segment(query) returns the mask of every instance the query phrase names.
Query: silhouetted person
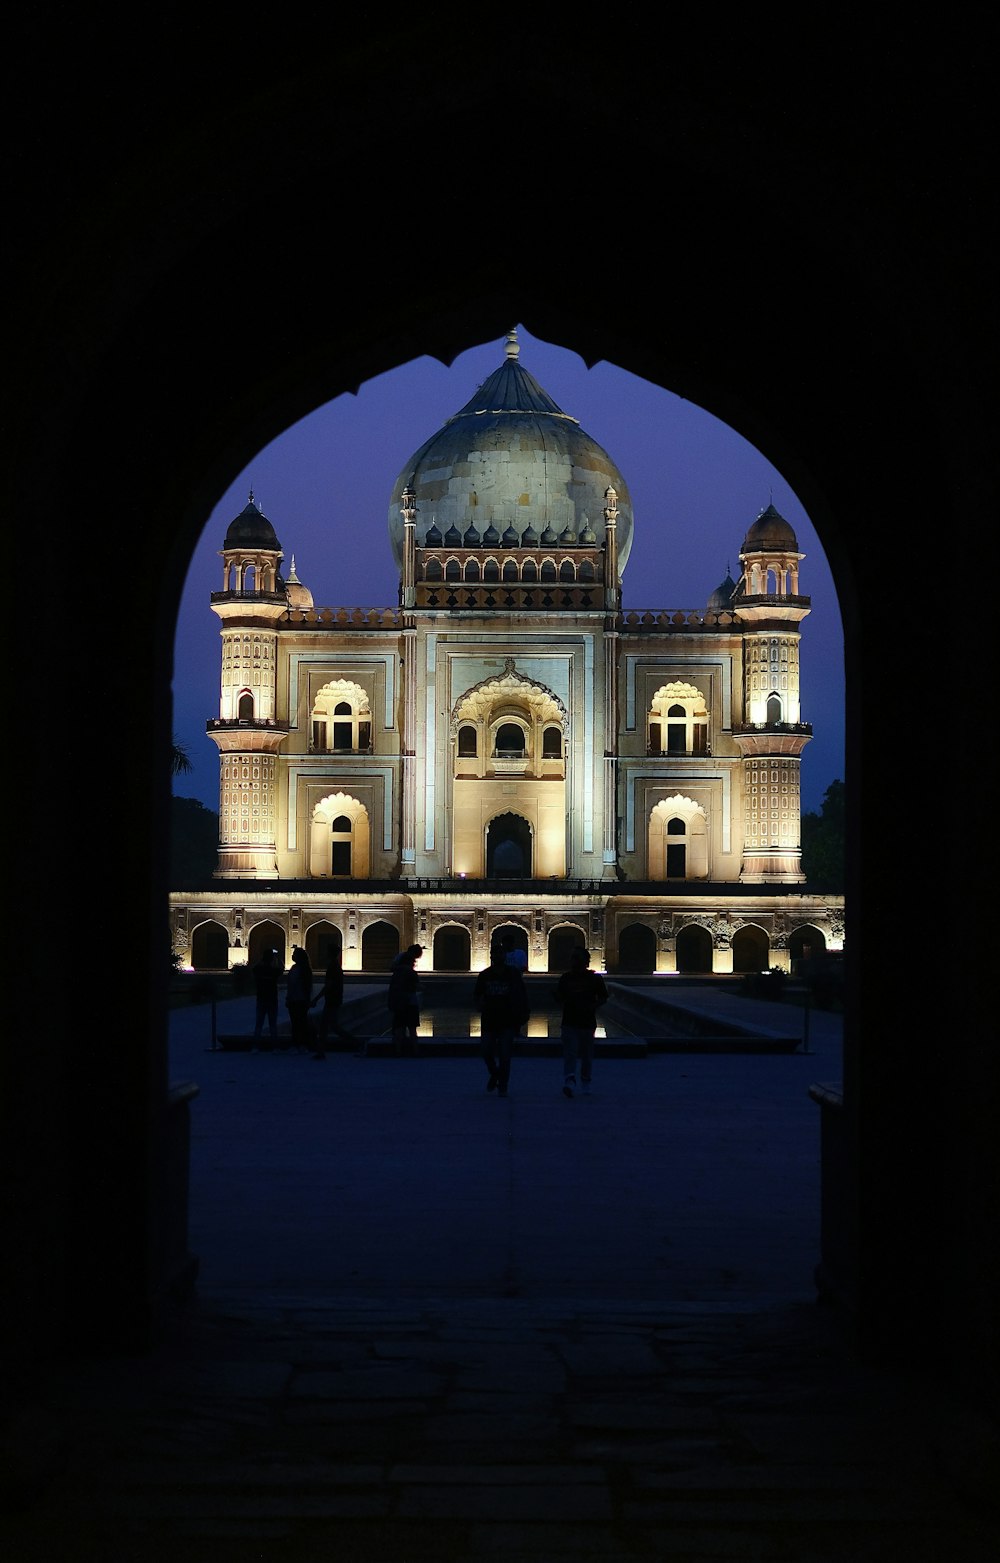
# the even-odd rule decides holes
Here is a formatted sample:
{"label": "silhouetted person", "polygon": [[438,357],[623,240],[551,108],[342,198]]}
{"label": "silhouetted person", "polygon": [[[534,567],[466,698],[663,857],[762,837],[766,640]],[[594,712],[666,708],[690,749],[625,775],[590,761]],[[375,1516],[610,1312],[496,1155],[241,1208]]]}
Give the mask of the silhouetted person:
{"label": "silhouetted person", "polygon": [[507,964],[502,948],[494,947],[489,966],[478,974],[474,987],[473,1000],[481,1015],[481,1051],[488,1072],[487,1091],[496,1089],[499,1097],[507,1097],[514,1035],[528,1019],[528,1003],[523,978],[517,968]]}
{"label": "silhouetted person", "polygon": [[400,954],[393,963],[387,995],[387,1002],[391,1019],[393,1051],[395,1055],[415,1056],[420,1014],[420,1000],[419,979],[415,970],[415,963],[422,951],[420,945],[412,945]]}
{"label": "silhouetted person", "polygon": [[339,1013],[343,1002],[344,984],[341,952],[339,948],[331,951],[324,976],[323,987],[318,995],[312,1000],[311,1007],[322,1002],[323,1006],[319,1021],[319,1034],[317,1046],[312,1056],[319,1060],[325,1059],[327,1042],[331,1031],[344,1042],[357,1040],[339,1024]]}
{"label": "silhouetted person", "polygon": [[501,939],[501,948],[506,964],[513,967],[523,973],[528,968],[528,956],[526,951],[516,944],[514,935],[506,932]]}
{"label": "silhouetted person", "polygon": [[289,970],[286,985],[286,1007],[288,1011],[291,1031],[291,1048],[296,1051],[310,1051],[310,1042],[308,1013],[312,996],[313,974],[307,953],[302,947],[294,946],[292,953],[292,964]]}
{"label": "silhouetted person", "polygon": [[562,1035],[564,1077],[563,1094],[570,1098],[575,1094],[577,1061],[579,1057],[581,1090],[586,1096],[590,1091],[598,1008],[607,1002],[609,996],[603,977],[589,969],[590,953],[582,945],[572,949],[570,969],[561,975],[557,987],[557,995],[562,1007]]}
{"label": "silhouetted person", "polygon": [[277,1041],[278,988],[281,971],[276,950],[266,950],[252,968],[256,992],[256,1013],[254,1035],[255,1042],[261,1038],[264,1024],[266,1019],[272,1044]]}

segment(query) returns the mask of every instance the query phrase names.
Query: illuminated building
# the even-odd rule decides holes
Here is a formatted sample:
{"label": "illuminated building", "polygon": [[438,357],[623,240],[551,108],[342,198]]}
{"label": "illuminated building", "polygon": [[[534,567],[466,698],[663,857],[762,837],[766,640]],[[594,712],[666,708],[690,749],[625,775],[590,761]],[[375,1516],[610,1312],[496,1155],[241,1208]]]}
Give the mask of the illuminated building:
{"label": "illuminated building", "polygon": [[843,898],[805,893],[801,865],[799,767],[811,730],[800,709],[799,644],[810,600],[799,593],[800,554],[793,528],[769,505],[744,532],[738,581],[727,576],[698,611],[623,607],[621,583],[632,548],[633,518],[627,482],[607,453],[557,406],[523,365],[511,331],[501,366],[399,471],[389,504],[389,538],[400,573],[399,603],[384,609],[318,608],[269,520],[251,497],[223,542],[221,582],[210,603],[222,624],[220,715],[207,725],[221,755],[220,838],[215,887],[172,895],[172,946],[184,965],[231,968],[270,945],[304,944],[317,966],[339,942],[346,971],[383,971],[400,947],[419,941],[436,970],[479,970],[498,927],[513,927],[535,972],[564,967],[568,945],[582,941],[609,972],[719,973],[792,968],[798,957],[843,946]]}

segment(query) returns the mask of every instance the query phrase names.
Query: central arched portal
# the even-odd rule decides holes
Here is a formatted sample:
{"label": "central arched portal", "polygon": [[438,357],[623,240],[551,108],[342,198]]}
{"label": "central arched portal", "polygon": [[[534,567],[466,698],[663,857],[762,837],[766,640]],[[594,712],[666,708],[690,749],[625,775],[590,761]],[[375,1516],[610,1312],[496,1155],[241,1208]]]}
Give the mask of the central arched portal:
{"label": "central arched portal", "polygon": [[512,813],[505,813],[494,818],[487,827],[486,848],[486,869],[488,878],[510,878],[515,879],[530,878],[532,874],[532,843],[530,826],[523,817]]}

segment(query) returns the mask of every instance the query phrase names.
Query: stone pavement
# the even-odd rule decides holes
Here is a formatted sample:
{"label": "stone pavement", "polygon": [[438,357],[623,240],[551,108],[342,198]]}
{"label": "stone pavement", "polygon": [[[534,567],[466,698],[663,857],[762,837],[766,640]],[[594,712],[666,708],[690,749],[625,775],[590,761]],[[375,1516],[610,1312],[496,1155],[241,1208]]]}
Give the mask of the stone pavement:
{"label": "stone pavement", "polygon": [[[818,1113],[807,1087],[839,1077],[839,1019],[813,1014],[809,1054],[599,1060],[592,1097],[565,1101],[556,1059],[516,1059],[507,1102],[486,1094],[478,1060],[212,1053],[205,1009],[174,1014],[172,1078],[194,1079],[190,1237],[201,1262],[197,1297],[149,1359],[82,1364],[47,1381],[7,1429],[8,1488],[15,1502],[0,1538],[6,1563],[161,1563],[326,1563],[756,1559],[817,1563],[975,1563],[998,1555],[996,1446],[989,1429],[936,1385],[858,1365],[836,1317],[812,1293],[818,1229]],[[226,1027],[246,1026],[248,1000],[227,1005]],[[710,1002],[748,1006],[728,993]]]}

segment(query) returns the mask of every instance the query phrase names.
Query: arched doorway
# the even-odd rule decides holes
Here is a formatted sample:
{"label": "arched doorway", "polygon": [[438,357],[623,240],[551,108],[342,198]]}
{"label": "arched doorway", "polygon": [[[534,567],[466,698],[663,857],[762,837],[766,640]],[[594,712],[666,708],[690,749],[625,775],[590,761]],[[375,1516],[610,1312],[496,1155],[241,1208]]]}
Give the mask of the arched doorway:
{"label": "arched doorway", "polygon": [[362,970],[374,972],[386,972],[390,970],[393,960],[400,950],[400,937],[398,929],[390,923],[381,920],[366,927],[362,935]]}
{"label": "arched doorway", "polygon": [[656,936],[654,930],[644,923],[632,923],[620,931],[618,942],[618,972],[625,974],[652,974],[656,968]]}
{"label": "arched doorway", "polygon": [[748,925],[738,929],[732,940],[733,966],[734,973],[749,974],[760,972],[769,968],[769,945],[767,937],[762,929],[754,925]]}
{"label": "arched doorway", "polygon": [[532,869],[532,847],[530,826],[522,816],[512,813],[504,813],[491,820],[487,829],[486,854],[486,870],[488,878],[530,878]]}
{"label": "arched doorway", "polygon": [[313,925],[306,932],[305,947],[314,972],[322,972],[328,964],[332,954],[342,953],[342,935],[340,929],[328,922],[324,921]]}
{"label": "arched doorway", "polygon": [[711,973],[713,964],[712,953],[712,938],[708,930],[699,924],[692,923],[684,926],[678,931],[676,939],[676,968],[679,974],[698,974]]}
{"label": "arched doorway", "polygon": [[586,948],[586,938],[582,929],[574,925],[562,925],[551,930],[548,940],[548,971],[552,973],[561,973],[569,969],[573,948]]}
{"label": "arched doorway", "polygon": [[529,952],[528,935],[524,927],[519,924],[512,922],[498,925],[493,929],[491,940],[491,948],[499,947],[504,939],[510,937],[513,941],[514,948],[521,951],[527,956]]}
{"label": "arched doorway", "polygon": [[433,937],[432,952],[432,963],[434,971],[469,971],[471,966],[471,939],[469,930],[456,924],[450,924],[436,929]]}
{"label": "arched doorway", "polygon": [[191,957],[192,965],[195,970],[227,970],[229,962],[229,939],[226,929],[217,922],[209,921],[198,926],[193,932],[191,946]]}
{"label": "arched doorway", "polygon": [[820,929],[810,925],[803,925],[793,931],[789,939],[789,950],[792,969],[794,973],[802,962],[820,959],[826,952],[826,938]]}
{"label": "arched doorway", "polygon": [[275,951],[282,966],[286,965],[285,956],[285,933],[280,925],[272,921],[264,921],[254,925],[249,934],[248,941],[248,964],[253,965],[269,950]]}

